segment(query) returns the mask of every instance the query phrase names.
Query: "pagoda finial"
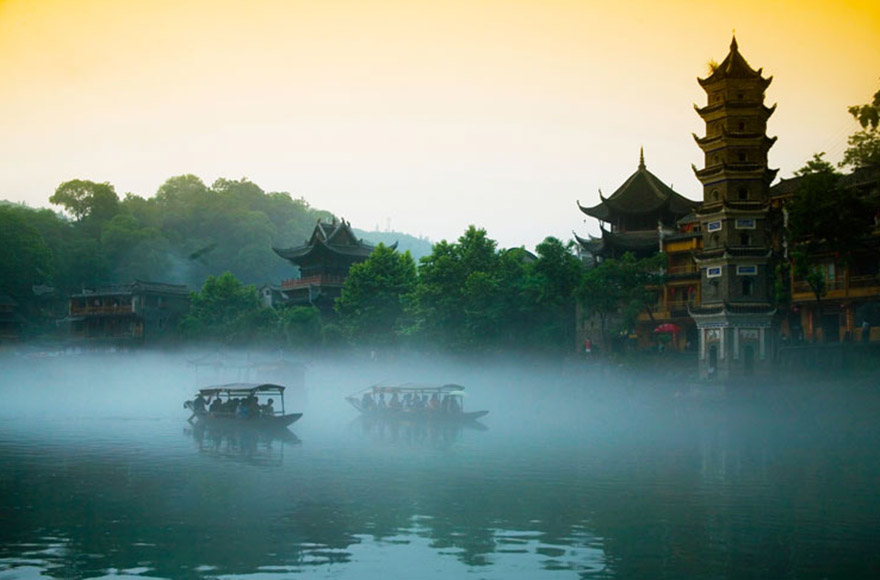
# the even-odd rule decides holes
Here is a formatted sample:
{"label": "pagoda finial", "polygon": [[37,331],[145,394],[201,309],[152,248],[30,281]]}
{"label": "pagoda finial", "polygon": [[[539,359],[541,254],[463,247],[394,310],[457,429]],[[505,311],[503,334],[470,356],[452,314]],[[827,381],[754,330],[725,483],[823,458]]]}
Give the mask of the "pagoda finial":
{"label": "pagoda finial", "polygon": [[731,52],[734,52],[738,50],[738,45],[735,36],[735,29],[733,29],[732,37],[732,41],[730,47]]}
{"label": "pagoda finial", "polygon": [[645,164],[644,155],[643,145],[641,148],[640,146],[640,157],[639,168],[640,170],[644,170],[646,168]]}

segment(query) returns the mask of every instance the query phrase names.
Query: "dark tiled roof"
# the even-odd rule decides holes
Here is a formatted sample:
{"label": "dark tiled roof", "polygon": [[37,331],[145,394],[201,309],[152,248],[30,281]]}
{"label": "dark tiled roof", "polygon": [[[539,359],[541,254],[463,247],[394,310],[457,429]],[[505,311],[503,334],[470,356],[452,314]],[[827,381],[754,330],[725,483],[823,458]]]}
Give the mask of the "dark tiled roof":
{"label": "dark tiled roof", "polygon": [[137,292],[143,292],[184,295],[189,295],[190,291],[185,285],[181,285],[151,282],[137,280],[131,283],[125,284],[108,285],[94,288],[85,289],[82,293],[73,294],[74,297],[124,295],[133,294]]}
{"label": "dark tiled roof", "polygon": [[705,79],[697,79],[702,86],[706,86],[722,80],[730,78],[741,79],[757,79],[761,80],[764,88],[768,86],[772,80],[772,76],[766,79],[762,78],[762,69],[753,70],[738,50],[738,45],[734,36],[730,46],[730,51],[726,57],[715,69],[710,76]]}
{"label": "dark tiled roof", "polygon": [[641,251],[654,249],[659,251],[659,235],[657,231],[644,231],[613,233],[602,228],[602,241],[605,246],[618,248],[624,250]]}
{"label": "dark tiled roof", "polygon": [[601,203],[589,208],[578,205],[582,212],[602,221],[609,221],[610,217],[616,213],[631,214],[643,214],[667,210],[675,216],[684,216],[691,212],[700,203],[684,197],[673,190],[652,173],[647,170],[642,156],[637,170],[608,198],[604,198],[600,192]]}
{"label": "dark tiled roof", "polygon": [[318,221],[310,239],[306,244],[296,247],[284,249],[273,248],[276,254],[295,263],[299,259],[317,251],[326,251],[343,257],[367,258],[375,247],[354,236],[349,223],[344,220],[335,221],[329,224]]}

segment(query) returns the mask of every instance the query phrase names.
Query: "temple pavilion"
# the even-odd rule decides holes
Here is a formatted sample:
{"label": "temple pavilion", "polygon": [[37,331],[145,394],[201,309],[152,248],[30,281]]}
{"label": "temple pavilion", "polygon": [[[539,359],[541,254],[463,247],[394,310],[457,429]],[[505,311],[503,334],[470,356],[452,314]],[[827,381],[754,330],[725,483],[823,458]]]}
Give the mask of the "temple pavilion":
{"label": "temple pavilion", "polygon": [[590,254],[597,260],[604,258],[618,259],[628,252],[639,258],[649,257],[661,251],[663,234],[678,232],[677,222],[695,211],[699,204],[677,193],[646,168],[643,149],[641,150],[638,169],[607,199],[599,191],[600,203],[591,207],[584,207],[578,202],[579,211],[600,221],[601,237],[582,238],[575,235],[582,251]]}
{"label": "temple pavilion", "polygon": [[300,277],[284,280],[281,285],[281,292],[285,295],[287,303],[293,305],[310,305],[318,307],[324,313],[333,313],[334,302],[340,295],[350,267],[367,259],[374,247],[355,236],[348,221],[334,219],[329,224],[319,220],[314,229],[311,238],[303,245],[287,249],[272,248],[277,254],[299,268]]}

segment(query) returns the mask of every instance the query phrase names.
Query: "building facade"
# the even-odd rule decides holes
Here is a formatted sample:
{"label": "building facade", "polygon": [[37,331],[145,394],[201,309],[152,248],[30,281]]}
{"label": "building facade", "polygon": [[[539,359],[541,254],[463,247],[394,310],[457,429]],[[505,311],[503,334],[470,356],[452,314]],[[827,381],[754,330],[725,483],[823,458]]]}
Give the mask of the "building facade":
{"label": "building facade", "polygon": [[137,281],[129,284],[105,286],[85,290],[70,297],[68,321],[71,341],[85,347],[123,347],[157,343],[175,336],[178,323],[188,310],[190,293],[186,286]]}

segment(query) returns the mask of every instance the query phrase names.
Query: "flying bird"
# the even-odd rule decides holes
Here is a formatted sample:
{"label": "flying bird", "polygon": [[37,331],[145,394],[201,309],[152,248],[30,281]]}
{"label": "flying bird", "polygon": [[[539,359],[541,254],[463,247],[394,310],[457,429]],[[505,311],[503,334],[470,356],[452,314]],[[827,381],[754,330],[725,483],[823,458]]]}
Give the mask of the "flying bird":
{"label": "flying bird", "polygon": [[215,249],[218,243],[213,243],[209,245],[197,250],[193,252],[188,256],[190,260],[195,260],[208,253]]}

